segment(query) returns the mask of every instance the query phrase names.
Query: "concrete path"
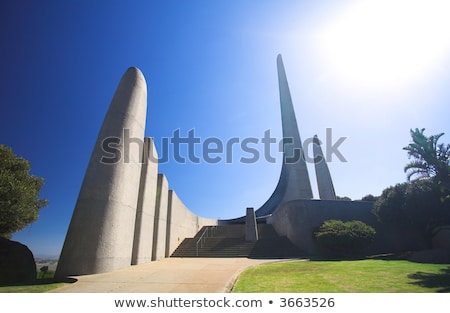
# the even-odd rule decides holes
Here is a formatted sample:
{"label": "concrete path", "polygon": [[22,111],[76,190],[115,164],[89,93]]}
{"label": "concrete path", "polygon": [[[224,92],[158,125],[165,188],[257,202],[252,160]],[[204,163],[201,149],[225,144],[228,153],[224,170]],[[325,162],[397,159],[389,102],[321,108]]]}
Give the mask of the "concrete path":
{"label": "concrete path", "polygon": [[78,282],[49,291],[55,293],[93,293],[97,292],[104,293],[148,293],[152,292],[159,293],[219,293],[230,292],[236,280],[241,272],[249,267],[265,263],[280,261],[276,259],[219,258],[169,258],[158,261],[129,267],[129,268],[107,273],[74,277]]}

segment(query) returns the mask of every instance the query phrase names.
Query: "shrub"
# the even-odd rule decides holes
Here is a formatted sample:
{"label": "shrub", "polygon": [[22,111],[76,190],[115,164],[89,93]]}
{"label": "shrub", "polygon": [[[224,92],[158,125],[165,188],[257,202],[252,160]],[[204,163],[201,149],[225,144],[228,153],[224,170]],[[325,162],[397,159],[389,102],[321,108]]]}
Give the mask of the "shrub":
{"label": "shrub", "polygon": [[340,220],[326,220],[314,234],[314,236],[320,246],[341,255],[348,255],[354,254],[367,247],[374,239],[376,232],[372,227],[360,221],[354,221],[344,222]]}

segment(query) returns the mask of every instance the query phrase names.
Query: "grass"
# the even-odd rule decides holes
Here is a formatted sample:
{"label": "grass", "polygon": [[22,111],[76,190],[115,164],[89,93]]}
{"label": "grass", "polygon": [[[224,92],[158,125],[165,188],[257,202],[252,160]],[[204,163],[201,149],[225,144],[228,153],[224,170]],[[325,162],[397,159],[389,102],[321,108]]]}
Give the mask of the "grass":
{"label": "grass", "polygon": [[22,285],[20,285],[0,286],[0,293],[42,293],[54,289],[61,287],[67,284],[68,283],[60,282],[53,282],[53,280],[44,280],[38,279],[34,284]]}
{"label": "grass", "polygon": [[248,269],[241,274],[233,289],[235,293],[243,292],[252,293],[295,293],[299,292],[306,293],[398,293],[443,292],[450,292],[450,266],[445,264],[432,264],[416,263],[403,260],[373,260],[345,261],[296,261],[275,263],[258,266]]}
{"label": "grass", "polygon": [[37,274],[37,278],[34,283],[26,284],[15,284],[4,286],[0,286],[0,293],[42,293],[54,289],[61,287],[69,283],[67,282],[56,282],[53,278],[55,272],[50,271],[46,272],[40,272]]}
{"label": "grass", "polygon": [[[403,260],[372,260],[344,261],[299,261],[281,262],[252,267],[241,274],[233,289],[234,293],[317,293],[389,293],[450,292],[450,264],[434,264],[416,263]],[[43,275],[39,273],[35,283],[26,285],[20,285],[0,286],[0,293],[40,293],[64,286],[68,282],[55,282],[50,273]]]}

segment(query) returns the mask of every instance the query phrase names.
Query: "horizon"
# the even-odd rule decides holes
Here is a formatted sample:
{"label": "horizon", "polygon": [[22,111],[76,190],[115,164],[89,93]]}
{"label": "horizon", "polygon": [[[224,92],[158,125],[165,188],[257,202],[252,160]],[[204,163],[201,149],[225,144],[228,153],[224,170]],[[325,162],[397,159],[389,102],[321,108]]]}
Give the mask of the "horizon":
{"label": "horizon", "polygon": [[[328,164],[337,195],[357,200],[368,194],[378,196],[387,187],[407,181],[403,168],[408,162],[407,152],[402,149],[411,141],[410,129],[424,128],[427,136],[445,132],[439,142],[450,143],[450,137],[447,118],[450,112],[448,86],[450,82],[450,36],[444,32],[450,28],[450,5],[443,1],[352,1],[311,3],[306,1],[258,2],[234,3],[197,1],[190,3],[138,1],[131,5],[119,2],[33,3],[25,5],[21,2],[2,4],[0,35],[4,44],[1,53],[2,106],[0,143],[11,147],[16,155],[31,161],[31,173],[45,179],[41,196],[49,200],[49,205],[41,210],[39,220],[11,237],[31,248],[35,256],[59,256],[91,152],[107,109],[120,79],[129,66],[140,68],[147,82],[148,96],[146,136],[154,138],[158,155],[164,154],[164,140],[189,137],[191,129],[202,144],[191,150],[201,162],[193,162],[185,146],[178,149],[180,156],[186,157],[186,163],[177,162],[173,148],[167,151],[168,160],[159,166],[159,172],[166,175],[170,186],[193,213],[207,218],[224,219],[244,216],[246,207],[259,208],[272,194],[280,175],[282,156],[277,146],[282,137],[276,64],[277,55],[282,54],[302,142],[317,136],[326,144],[330,131],[332,144],[345,137],[338,150],[346,161],[334,154]],[[204,142],[223,142],[223,153],[204,156]],[[318,197],[313,164],[307,163],[314,197]],[[246,163],[241,159],[253,159],[250,151],[239,149],[247,138],[259,140],[257,144],[247,140],[247,147],[260,157]],[[205,162],[217,156],[223,157],[220,162]],[[239,145],[228,144],[238,138]]]}

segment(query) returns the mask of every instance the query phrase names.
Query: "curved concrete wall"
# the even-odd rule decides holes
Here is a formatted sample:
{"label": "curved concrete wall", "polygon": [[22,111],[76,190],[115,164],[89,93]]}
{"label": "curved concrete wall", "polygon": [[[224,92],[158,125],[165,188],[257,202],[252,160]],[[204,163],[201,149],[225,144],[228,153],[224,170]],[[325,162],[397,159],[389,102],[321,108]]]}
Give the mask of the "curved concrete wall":
{"label": "curved concrete wall", "polygon": [[170,256],[185,238],[192,237],[204,226],[208,226],[217,225],[218,221],[214,219],[209,219],[200,217],[192,212],[186,207],[173,190],[169,190],[168,218],[166,244],[166,257]]}
{"label": "curved concrete wall", "polygon": [[308,255],[315,255],[321,252],[313,237],[313,231],[319,227],[324,221],[332,219],[345,221],[358,220],[363,222],[375,228],[377,234],[374,241],[366,252],[370,254],[416,250],[426,247],[426,244],[421,237],[415,230],[405,225],[401,227],[396,226],[392,227],[379,223],[376,217],[372,212],[374,202],[360,201],[312,200],[294,200],[286,203],[279,207],[272,215],[270,221],[279,235],[285,236],[298,247]]}
{"label": "curved concrete wall", "polygon": [[152,140],[144,137],[147,103],[147,89],[144,77],[138,68],[130,68],[123,76],[117,88],[105,118],[92,153],[66,237],[56,272],[56,277],[102,273],[124,268],[134,264],[139,264],[168,257],[185,237],[193,237],[203,225],[217,225],[217,220],[205,219],[194,214],[186,208],[173,191],[169,192],[167,178],[162,174],[158,174],[157,154]]}

